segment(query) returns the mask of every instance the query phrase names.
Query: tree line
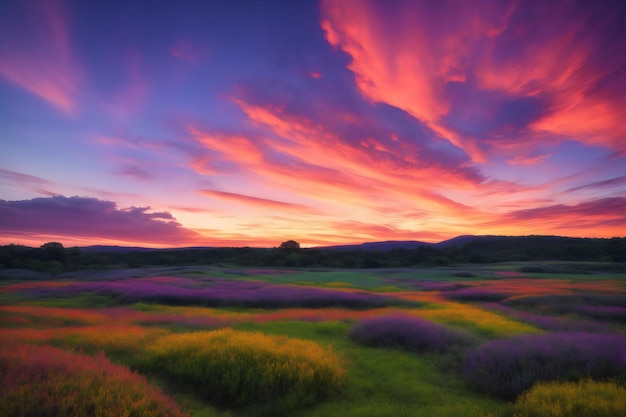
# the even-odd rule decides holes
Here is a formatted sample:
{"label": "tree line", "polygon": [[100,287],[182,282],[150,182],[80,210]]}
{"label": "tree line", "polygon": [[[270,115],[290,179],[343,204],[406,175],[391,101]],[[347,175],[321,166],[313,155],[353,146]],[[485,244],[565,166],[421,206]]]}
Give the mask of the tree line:
{"label": "tree line", "polygon": [[73,247],[65,248],[60,242],[49,242],[38,248],[16,245],[0,246],[0,269],[19,268],[56,273],[84,269],[133,268],[153,266],[211,265],[220,266],[269,267],[374,268],[436,266],[472,263],[488,263],[518,261],[545,261],[549,260],[626,263],[626,238],[601,239],[542,236],[502,237],[480,237],[473,241],[464,244],[441,248],[433,245],[426,245],[411,249],[396,248],[387,251],[357,250],[343,250],[316,248],[300,248],[296,241],[288,241],[275,248],[238,247],[173,249],[131,249],[119,248],[112,250]]}

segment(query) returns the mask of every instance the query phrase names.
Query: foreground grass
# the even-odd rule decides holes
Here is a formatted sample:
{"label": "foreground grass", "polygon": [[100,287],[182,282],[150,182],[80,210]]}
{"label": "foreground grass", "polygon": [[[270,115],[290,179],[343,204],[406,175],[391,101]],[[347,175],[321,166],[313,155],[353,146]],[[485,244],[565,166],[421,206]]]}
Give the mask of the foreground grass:
{"label": "foreground grass", "polygon": [[157,389],[147,383],[145,377],[132,372],[127,368],[112,363],[102,355],[94,356],[75,354],[48,346],[19,345],[0,341],[0,372],[2,384],[0,386],[0,414],[9,417],[23,417],[34,416],[49,417],[64,416],[87,417],[181,417],[185,416],[176,403]]}
{"label": "foreground grass", "polygon": [[[85,292],[77,293],[57,291],[70,283],[60,279],[37,282],[12,281],[0,283],[0,340],[38,345],[52,345],[71,352],[97,356],[101,351],[112,361],[143,372],[151,386],[159,387],[193,417],[231,417],[286,416],[320,417],[339,415],[349,417],[447,416],[510,417],[526,411],[514,402],[496,398],[472,388],[461,372],[465,355],[469,348],[461,344],[453,349],[436,349],[432,352],[406,351],[404,343],[394,347],[366,347],[350,339],[350,331],[359,323],[382,316],[400,314],[466,331],[480,344],[522,335],[541,334],[543,330],[517,318],[511,311],[550,312],[545,304],[554,300],[552,293],[568,301],[568,294],[598,294],[596,298],[617,308],[625,288],[623,275],[584,275],[530,274],[520,275],[518,266],[495,265],[487,267],[440,268],[432,270],[308,271],[264,271],[246,270],[194,271],[168,278],[163,276],[153,281],[176,288],[209,288],[215,275],[235,281],[263,281],[278,285],[321,288],[349,293],[385,294],[415,303],[351,307],[343,304],[314,308],[295,304],[277,308],[251,308],[247,305],[206,307],[186,304],[170,305],[149,300],[124,299],[119,296]],[[182,369],[170,358],[150,359],[147,348],[162,340],[164,344],[154,352],[168,356],[167,341],[200,338],[209,330],[233,328],[216,332],[245,336],[240,340],[233,339],[227,342],[255,352],[255,341],[266,341],[268,357],[281,350],[267,340],[286,340],[303,350],[305,346],[317,346],[324,351],[333,351],[344,372],[341,383],[318,397],[305,395],[302,401],[261,401],[252,394],[236,408],[232,406],[239,394],[217,401],[215,396],[198,394],[203,390],[190,389],[186,375],[171,376]],[[503,309],[485,309],[480,299],[493,300],[494,294],[510,294],[512,302],[502,300]],[[626,333],[625,325],[614,318],[607,322],[614,333]],[[141,273],[139,288],[145,288],[155,275]],[[105,277],[90,277],[89,282],[111,282]],[[566,310],[576,320],[577,307]],[[198,361],[184,365],[191,373]],[[596,315],[593,323],[604,324],[602,316]],[[270,375],[261,369],[255,376]]]}
{"label": "foreground grass", "polygon": [[364,347],[350,340],[346,336],[351,324],[343,322],[328,322],[316,323],[281,321],[264,323],[245,323],[235,327],[239,329],[260,331],[267,334],[283,335],[311,340],[323,345],[332,346],[338,355],[346,359],[347,380],[341,396],[300,412],[301,416],[319,417],[332,415],[355,416],[416,416],[480,416],[497,413],[510,407],[507,403],[482,396],[470,390],[452,370],[444,372],[443,368],[449,358],[445,356],[432,354],[417,354],[396,349],[380,349]]}

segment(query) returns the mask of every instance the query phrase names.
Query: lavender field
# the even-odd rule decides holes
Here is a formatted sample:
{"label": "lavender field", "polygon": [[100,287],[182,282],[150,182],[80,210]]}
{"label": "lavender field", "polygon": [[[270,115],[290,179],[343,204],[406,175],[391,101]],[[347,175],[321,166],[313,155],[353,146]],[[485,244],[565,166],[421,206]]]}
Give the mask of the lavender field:
{"label": "lavender field", "polygon": [[0,415],[7,416],[337,416],[614,416],[626,414],[626,274],[604,272],[579,274],[533,273],[522,263],[422,269],[326,270],[187,267],[74,272],[52,276],[28,275],[22,271],[0,271]]}

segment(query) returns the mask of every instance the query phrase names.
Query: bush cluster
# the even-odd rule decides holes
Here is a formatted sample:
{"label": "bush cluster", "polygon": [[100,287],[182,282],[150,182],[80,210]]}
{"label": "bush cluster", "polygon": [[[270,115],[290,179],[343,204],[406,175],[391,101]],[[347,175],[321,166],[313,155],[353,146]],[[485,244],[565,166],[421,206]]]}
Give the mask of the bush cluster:
{"label": "bush cluster", "polygon": [[159,339],[146,350],[145,364],[146,368],[162,372],[178,381],[190,383],[206,398],[222,405],[239,407],[268,402],[287,397],[295,403],[308,404],[335,391],[343,384],[344,372],[339,358],[332,350],[323,348],[313,342],[279,336],[265,335],[261,333],[237,331],[228,328],[212,331],[171,335]]}
{"label": "bush cluster", "polygon": [[614,382],[601,382],[590,380],[582,380],[577,382],[557,383],[559,382],[539,383],[519,397],[515,404],[515,412],[514,417],[579,417],[583,416],[594,417],[613,417],[626,415],[626,388]]}
{"label": "bush cluster", "polygon": [[545,381],[573,381],[583,378],[605,379],[614,378],[626,378],[626,337],[614,334],[601,334],[578,332],[568,333],[564,332],[522,336],[514,338],[489,342],[469,352],[466,356],[464,366],[464,374],[475,387],[499,397],[512,400],[524,391],[530,389],[535,383]]}
{"label": "bush cluster", "polygon": [[4,343],[0,348],[0,415],[15,417],[29,416],[48,417],[66,416],[83,417],[176,417],[185,415],[171,399],[147,383],[144,377],[134,373],[125,367],[113,364],[103,355],[93,357],[81,354],[75,354],[49,346],[20,345]]}

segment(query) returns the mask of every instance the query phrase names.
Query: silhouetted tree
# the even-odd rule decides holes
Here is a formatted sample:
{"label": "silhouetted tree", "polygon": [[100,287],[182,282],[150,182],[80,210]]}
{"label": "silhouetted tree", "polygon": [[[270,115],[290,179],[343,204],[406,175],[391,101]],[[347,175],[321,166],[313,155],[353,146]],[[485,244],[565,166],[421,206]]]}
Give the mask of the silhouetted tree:
{"label": "silhouetted tree", "polygon": [[40,249],[43,249],[45,253],[46,259],[50,261],[57,261],[63,263],[66,255],[65,250],[62,244],[58,242],[49,242],[42,245]]}
{"label": "silhouetted tree", "polygon": [[279,248],[282,249],[286,249],[291,251],[300,249],[300,244],[297,242],[293,240],[287,240],[289,241],[282,242]]}

